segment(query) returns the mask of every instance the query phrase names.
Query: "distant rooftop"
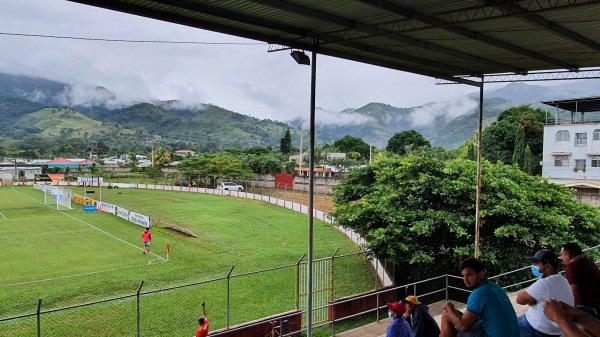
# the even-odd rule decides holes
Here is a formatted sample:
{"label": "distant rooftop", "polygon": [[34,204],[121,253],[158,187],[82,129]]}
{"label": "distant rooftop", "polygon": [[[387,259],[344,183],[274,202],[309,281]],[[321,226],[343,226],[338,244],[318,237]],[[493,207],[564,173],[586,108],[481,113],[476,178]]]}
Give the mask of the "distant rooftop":
{"label": "distant rooftop", "polygon": [[590,112],[600,112],[600,97],[597,96],[595,97],[575,98],[571,99],[560,100],[550,101],[545,101],[541,102],[541,103],[561,109],[566,110],[572,112],[583,112],[581,113]]}

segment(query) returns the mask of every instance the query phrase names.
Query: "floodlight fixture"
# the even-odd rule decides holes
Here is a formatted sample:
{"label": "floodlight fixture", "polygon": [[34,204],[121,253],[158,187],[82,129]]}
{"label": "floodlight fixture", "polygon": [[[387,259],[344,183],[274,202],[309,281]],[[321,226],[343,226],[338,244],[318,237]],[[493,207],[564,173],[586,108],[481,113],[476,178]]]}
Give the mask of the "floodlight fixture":
{"label": "floodlight fixture", "polygon": [[304,53],[304,51],[297,50],[293,50],[290,54],[298,64],[309,65],[310,65],[310,60],[309,56]]}

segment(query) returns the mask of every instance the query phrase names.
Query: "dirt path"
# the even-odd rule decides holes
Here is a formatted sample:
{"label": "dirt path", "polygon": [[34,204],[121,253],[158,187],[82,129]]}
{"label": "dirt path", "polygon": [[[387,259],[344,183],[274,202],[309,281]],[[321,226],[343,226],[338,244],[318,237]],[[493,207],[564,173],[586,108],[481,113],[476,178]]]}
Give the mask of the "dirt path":
{"label": "dirt path", "polygon": [[[248,192],[260,194],[287,200],[304,205],[309,205],[309,194],[306,192],[285,190],[267,189],[256,188],[256,189],[249,188]],[[332,195],[318,194],[314,196],[313,204],[314,208],[328,213],[332,212],[334,208],[332,200]]]}

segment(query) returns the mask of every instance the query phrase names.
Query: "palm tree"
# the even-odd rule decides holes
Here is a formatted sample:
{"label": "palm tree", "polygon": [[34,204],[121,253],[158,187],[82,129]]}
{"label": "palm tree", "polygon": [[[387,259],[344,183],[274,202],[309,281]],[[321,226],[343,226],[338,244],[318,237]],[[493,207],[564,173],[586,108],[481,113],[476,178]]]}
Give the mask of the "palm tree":
{"label": "palm tree", "polygon": [[158,148],[158,149],[154,151],[154,158],[152,158],[154,165],[159,167],[163,167],[169,163],[171,162],[171,156],[169,152],[166,149],[162,148]]}

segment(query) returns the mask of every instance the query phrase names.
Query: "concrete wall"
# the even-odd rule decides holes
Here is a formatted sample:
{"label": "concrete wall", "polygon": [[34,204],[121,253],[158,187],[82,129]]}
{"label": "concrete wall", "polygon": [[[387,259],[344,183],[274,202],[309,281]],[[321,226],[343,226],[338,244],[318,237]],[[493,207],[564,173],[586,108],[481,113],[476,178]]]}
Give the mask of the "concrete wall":
{"label": "concrete wall", "polygon": [[257,321],[253,321],[228,328],[211,331],[210,336],[240,337],[257,336],[264,336],[270,333],[273,325],[269,322],[275,321],[279,321],[284,319],[288,321],[288,325],[292,332],[301,330],[301,324],[302,314],[300,310],[295,310],[278,315],[269,317]]}
{"label": "concrete wall", "polygon": [[[333,186],[338,185],[340,180],[334,177],[315,177],[315,192],[318,194],[331,194]],[[275,175],[260,175],[254,180],[248,180],[248,186],[262,187],[267,188],[276,188]],[[309,188],[309,177],[303,177],[294,175],[294,179],[293,190],[300,191],[308,192]]]}
{"label": "concrete wall", "polygon": [[397,301],[398,295],[398,289],[391,289],[388,291],[384,291],[378,294],[370,292],[351,296],[351,297],[342,298],[334,301],[330,301],[331,306],[329,306],[328,318],[329,322],[333,319],[337,320],[359,313],[374,309],[386,305],[386,303]]}

